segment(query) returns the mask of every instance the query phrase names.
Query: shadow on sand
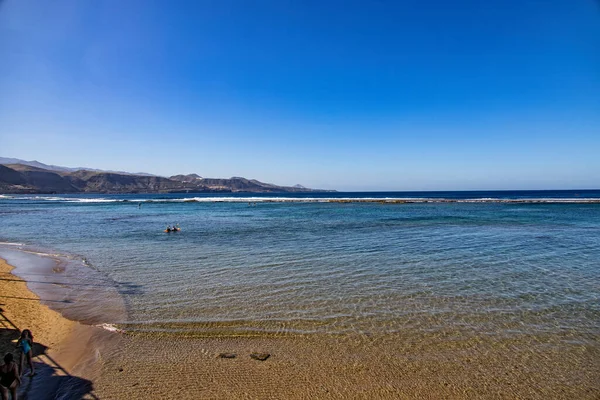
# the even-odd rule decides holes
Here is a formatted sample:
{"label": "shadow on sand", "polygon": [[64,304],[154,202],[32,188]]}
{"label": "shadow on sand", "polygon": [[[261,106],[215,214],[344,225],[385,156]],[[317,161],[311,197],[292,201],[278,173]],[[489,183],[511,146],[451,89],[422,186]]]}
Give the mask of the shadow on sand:
{"label": "shadow on sand", "polygon": [[[22,383],[18,391],[19,399],[99,399],[93,392],[93,385],[91,381],[71,375],[48,354],[48,347],[39,343],[35,343],[33,348],[34,364],[37,374],[33,377],[28,377],[29,371],[27,366],[22,378]],[[8,352],[12,352],[18,361],[19,355],[15,348],[15,344],[20,335],[20,329],[6,317],[4,311],[0,306],[0,358]]]}

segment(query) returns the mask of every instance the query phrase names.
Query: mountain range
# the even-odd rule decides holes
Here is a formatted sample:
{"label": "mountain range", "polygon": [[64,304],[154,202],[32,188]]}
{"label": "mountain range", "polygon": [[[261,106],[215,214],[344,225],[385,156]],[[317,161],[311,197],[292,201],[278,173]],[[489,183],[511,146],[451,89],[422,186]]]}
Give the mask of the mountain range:
{"label": "mountain range", "polygon": [[109,171],[87,168],[72,168],[45,164],[37,161],[28,161],[12,158],[0,157],[0,193],[23,194],[62,193],[173,193],[190,192],[194,193],[205,192],[221,193],[234,192],[269,193],[285,193],[323,191],[315,189],[309,189],[300,185],[290,186],[279,186],[241,177],[223,178],[204,178],[196,174],[176,175],[169,177],[164,177],[143,173],[131,173],[119,171]]}

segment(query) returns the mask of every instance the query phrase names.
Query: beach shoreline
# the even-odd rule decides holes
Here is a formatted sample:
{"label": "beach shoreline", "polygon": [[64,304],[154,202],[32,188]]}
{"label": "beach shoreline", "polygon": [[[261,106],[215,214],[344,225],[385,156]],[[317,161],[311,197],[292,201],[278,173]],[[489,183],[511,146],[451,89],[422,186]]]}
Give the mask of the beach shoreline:
{"label": "beach shoreline", "polygon": [[88,350],[87,344],[96,329],[68,319],[41,302],[39,296],[29,289],[25,280],[12,273],[15,267],[0,258],[0,338],[0,352],[2,356],[11,351],[18,361],[19,354],[15,345],[21,330],[30,329],[34,337],[33,360],[37,375],[29,377],[29,370],[26,366],[18,393],[29,398],[42,398],[66,391],[83,394],[92,394],[91,380],[74,376],[74,371],[81,371],[80,364],[92,355]]}
{"label": "beach shoreline", "polygon": [[[462,337],[436,333],[417,337],[400,333],[385,336],[291,335],[286,334],[260,337],[230,337],[183,338],[168,335],[118,334],[70,320],[40,302],[40,298],[28,289],[26,281],[12,274],[13,267],[0,260],[0,301],[3,319],[1,351],[12,350],[20,329],[31,329],[39,346],[34,360],[38,374],[32,378],[24,377],[21,392],[32,398],[46,398],[50,389],[54,397],[101,398],[121,399],[150,397],[191,399],[195,398],[320,399],[394,399],[437,398],[460,399],[476,398],[593,399],[600,395],[599,368],[594,362],[600,356],[598,346],[575,344],[543,350],[528,337],[502,343],[502,348],[485,336]],[[269,354],[264,361],[253,358],[251,354]],[[539,348],[532,352],[532,345]]]}

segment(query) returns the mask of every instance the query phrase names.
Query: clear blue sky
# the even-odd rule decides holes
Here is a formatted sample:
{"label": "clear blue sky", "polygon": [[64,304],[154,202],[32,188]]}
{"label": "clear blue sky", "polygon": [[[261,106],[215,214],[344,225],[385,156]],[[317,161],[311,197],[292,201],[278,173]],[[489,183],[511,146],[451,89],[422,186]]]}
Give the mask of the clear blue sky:
{"label": "clear blue sky", "polygon": [[277,184],[344,190],[400,190],[600,188],[600,3],[595,0],[376,0],[168,1],[0,0],[0,156],[37,160],[52,164],[147,172],[163,175],[194,172],[207,177],[243,176]]}

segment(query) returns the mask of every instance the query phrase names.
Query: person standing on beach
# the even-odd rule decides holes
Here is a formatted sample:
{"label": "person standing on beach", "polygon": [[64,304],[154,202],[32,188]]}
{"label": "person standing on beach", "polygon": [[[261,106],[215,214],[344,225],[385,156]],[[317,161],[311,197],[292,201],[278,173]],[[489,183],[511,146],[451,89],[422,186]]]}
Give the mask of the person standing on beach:
{"label": "person standing on beach", "polygon": [[0,366],[0,389],[2,400],[9,400],[9,390],[13,400],[17,400],[17,388],[21,383],[18,365],[13,361],[13,357],[12,353],[7,353],[4,357],[4,364]]}
{"label": "person standing on beach", "polygon": [[33,337],[29,329],[22,330],[21,336],[17,342],[17,347],[21,350],[20,361],[21,375],[24,371],[25,358],[27,358],[28,363],[30,368],[30,377],[35,375],[33,363],[32,359]]}

